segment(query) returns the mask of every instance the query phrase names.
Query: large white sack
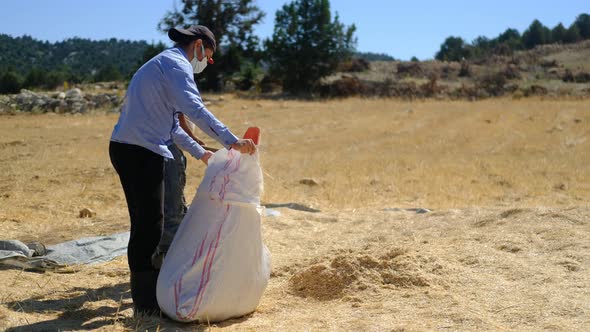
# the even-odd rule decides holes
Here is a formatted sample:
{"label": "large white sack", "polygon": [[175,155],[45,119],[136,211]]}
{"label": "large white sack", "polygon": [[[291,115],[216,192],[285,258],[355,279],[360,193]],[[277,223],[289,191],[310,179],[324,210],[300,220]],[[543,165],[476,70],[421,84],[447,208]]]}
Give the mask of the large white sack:
{"label": "large white sack", "polygon": [[213,322],[244,315],[255,310],[270,278],[270,255],[261,238],[260,196],[262,189],[262,174],[257,153],[253,155],[243,155],[234,150],[221,149],[210,158],[208,167],[191,205],[177,232],[161,268],[157,285],[157,298],[161,309],[168,316],[179,321],[188,322],[192,321]]}

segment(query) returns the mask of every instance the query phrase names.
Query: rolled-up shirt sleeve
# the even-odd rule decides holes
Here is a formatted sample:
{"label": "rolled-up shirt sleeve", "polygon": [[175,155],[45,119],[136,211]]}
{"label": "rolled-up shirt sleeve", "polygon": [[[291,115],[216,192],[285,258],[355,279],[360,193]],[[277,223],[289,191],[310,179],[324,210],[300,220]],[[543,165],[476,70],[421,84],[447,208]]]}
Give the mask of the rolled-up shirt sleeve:
{"label": "rolled-up shirt sleeve", "polygon": [[174,66],[165,72],[165,78],[167,82],[168,91],[174,104],[176,110],[188,116],[191,121],[204,132],[228,149],[232,145],[239,139],[222,123],[210,112],[206,108],[194,81],[192,73],[179,66]]}
{"label": "rolled-up shirt sleeve", "polygon": [[191,154],[194,158],[199,159],[204,155],[205,149],[187,134],[182,128],[179,123],[178,114],[174,114],[174,124],[171,132],[171,136],[175,144],[179,146],[183,149]]}

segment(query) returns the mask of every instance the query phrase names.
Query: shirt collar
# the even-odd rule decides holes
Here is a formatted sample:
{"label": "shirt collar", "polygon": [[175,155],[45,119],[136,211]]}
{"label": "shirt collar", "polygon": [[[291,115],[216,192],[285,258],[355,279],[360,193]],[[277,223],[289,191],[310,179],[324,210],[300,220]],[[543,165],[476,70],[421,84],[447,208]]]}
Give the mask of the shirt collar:
{"label": "shirt collar", "polygon": [[188,61],[190,62],[189,58],[185,51],[181,48],[183,47],[178,46],[176,47],[174,48],[176,48],[182,53],[187,60]]}

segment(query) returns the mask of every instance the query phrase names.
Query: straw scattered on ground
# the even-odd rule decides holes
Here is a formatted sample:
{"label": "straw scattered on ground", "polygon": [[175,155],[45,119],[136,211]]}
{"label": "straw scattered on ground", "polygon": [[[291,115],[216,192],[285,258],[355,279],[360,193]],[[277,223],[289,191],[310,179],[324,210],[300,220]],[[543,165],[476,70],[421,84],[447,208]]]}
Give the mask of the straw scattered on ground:
{"label": "straw scattered on ground", "polygon": [[[0,329],[11,331],[60,330],[324,330],[420,331],[427,330],[590,330],[590,209],[587,204],[590,194],[590,118],[587,101],[493,100],[471,103],[434,101],[414,102],[351,99],[330,102],[248,101],[228,96],[211,106],[211,110],[239,134],[252,124],[263,128],[262,162],[265,174],[264,202],[278,204],[293,202],[322,211],[316,213],[277,207],[282,216],[263,218],[263,237],[272,254],[273,270],[270,282],[256,313],[217,324],[181,324],[158,318],[132,316],[126,257],[108,263],[41,273],[11,269],[0,270]],[[108,159],[107,145],[117,114],[98,113],[80,116],[52,115],[21,115],[0,117],[0,229],[3,238],[52,244],[85,236],[105,235],[128,230],[128,219],[122,190]],[[200,163],[190,159],[186,195],[191,199],[204,171]],[[79,210],[90,208],[97,214],[80,219]],[[409,208],[429,208],[431,212],[417,213]]]}

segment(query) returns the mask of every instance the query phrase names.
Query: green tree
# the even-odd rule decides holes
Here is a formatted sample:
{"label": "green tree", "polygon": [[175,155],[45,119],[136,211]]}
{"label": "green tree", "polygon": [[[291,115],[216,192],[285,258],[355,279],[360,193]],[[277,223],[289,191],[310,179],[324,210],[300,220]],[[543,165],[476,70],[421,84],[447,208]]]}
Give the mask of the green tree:
{"label": "green tree", "polygon": [[579,30],[580,35],[582,39],[589,39],[590,37],[590,15],[586,14],[581,14],[575,19],[577,20],[573,23],[577,26]]}
{"label": "green tree", "polygon": [[166,13],[164,17],[158,24],[158,29],[165,33],[172,27],[187,27],[194,24],[206,25],[214,34],[217,40],[218,47],[214,57],[216,64],[207,68],[203,75],[201,88],[220,90],[223,84],[223,80],[228,78],[241,69],[242,63],[230,63],[222,51],[225,45],[240,53],[237,57],[234,52],[233,59],[248,59],[255,64],[260,56],[259,47],[260,41],[254,34],[254,26],[260,23],[265,14],[255,5],[253,0],[182,0],[182,10],[174,9]]}
{"label": "green tree", "polygon": [[26,76],[23,83],[23,87],[26,88],[34,88],[41,87],[45,85],[47,80],[47,74],[46,70],[43,70],[36,67],[33,67]]}
{"label": "green tree", "polygon": [[581,40],[581,37],[579,28],[576,24],[572,24],[568,29],[564,38],[564,42],[567,43],[573,43],[577,42]]}
{"label": "green tree", "polygon": [[365,52],[357,52],[353,55],[356,57],[368,61],[395,61],[394,57],[388,54],[383,53]]}
{"label": "green tree", "polygon": [[152,58],[157,55],[163,51],[167,48],[166,45],[161,42],[160,42],[156,44],[153,43],[147,46],[142,55],[141,65],[142,63],[142,65],[148,61]]}
{"label": "green tree", "polygon": [[260,68],[250,63],[245,63],[240,71],[235,76],[234,81],[238,89],[243,90],[248,90],[256,86],[263,78],[264,74]]}
{"label": "green tree", "polygon": [[[133,70],[148,44],[144,41],[132,41],[112,39],[96,41],[78,38],[73,38],[54,43],[36,40],[29,36],[13,37],[0,33],[0,73],[6,72],[12,67],[16,73],[22,73],[27,76],[33,69],[43,72],[34,72],[26,85],[40,87],[50,79],[49,74],[54,71],[64,74],[68,82],[77,82],[88,81],[92,79],[93,73],[108,65],[113,65],[122,73],[127,73]],[[39,77],[43,74],[47,77]]]}
{"label": "green tree", "polygon": [[123,77],[118,68],[112,64],[108,64],[100,69],[96,74],[94,77],[94,82],[120,81]]}
{"label": "green tree", "polygon": [[127,79],[131,79],[135,73],[141,66],[167,48],[167,46],[161,42],[156,44],[152,43],[147,46],[144,51],[141,57],[137,62],[132,70],[127,74]]}
{"label": "green tree", "polygon": [[53,89],[60,86],[63,86],[64,82],[68,81],[68,73],[63,71],[52,71],[47,74],[46,80],[44,86],[45,88],[49,89]]}
{"label": "green tree", "polygon": [[14,71],[10,70],[0,74],[0,94],[14,94],[19,92],[21,88],[21,80],[19,76]]}
{"label": "green tree", "polygon": [[450,36],[444,42],[435,56],[436,59],[442,61],[460,61],[467,58],[471,55],[469,47],[462,38],[458,37]]}
{"label": "green tree", "polygon": [[523,45],[522,44],[522,38],[520,33],[515,29],[509,28],[506,30],[497,37],[497,40],[498,44],[502,44],[502,43],[508,46],[512,50],[517,50],[522,49]]}
{"label": "green tree", "polygon": [[491,40],[488,38],[484,36],[478,36],[477,38],[472,41],[472,45],[477,48],[479,48],[483,50],[488,50],[492,48],[494,46],[495,40]]}
{"label": "green tree", "polygon": [[508,28],[496,38],[491,41],[492,49],[492,53],[502,55],[512,55],[513,51],[522,49],[523,47],[521,35],[516,29]]}
{"label": "green tree", "polygon": [[520,40],[521,36],[517,29],[509,28],[502,33],[498,36],[498,42],[505,42],[515,40]]}
{"label": "green tree", "polygon": [[356,39],[354,35],[356,28],[354,24],[348,27],[341,23],[337,14],[332,18],[329,0],[297,0],[284,5],[276,12],[274,29],[272,37],[264,42],[270,68],[270,74],[280,80],[285,91],[294,93],[311,92],[318,86],[320,79],[334,72],[340,62],[350,59],[355,49]]}
{"label": "green tree", "polygon": [[528,49],[533,48],[538,45],[546,44],[550,41],[550,37],[548,34],[549,29],[544,26],[539,20],[534,20],[529,27],[523,34],[522,37],[524,46]]}
{"label": "green tree", "polygon": [[567,33],[567,29],[564,27],[562,23],[560,23],[554,27],[551,32],[551,41],[555,43],[561,43],[565,42],[565,38]]}
{"label": "green tree", "polygon": [[484,36],[479,36],[474,40],[473,40],[471,44],[472,48],[471,56],[477,57],[481,57],[486,56],[492,51],[497,42],[495,39],[490,39]]}

